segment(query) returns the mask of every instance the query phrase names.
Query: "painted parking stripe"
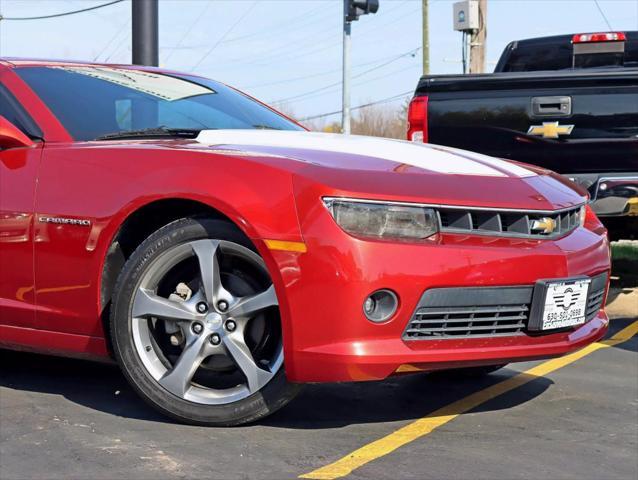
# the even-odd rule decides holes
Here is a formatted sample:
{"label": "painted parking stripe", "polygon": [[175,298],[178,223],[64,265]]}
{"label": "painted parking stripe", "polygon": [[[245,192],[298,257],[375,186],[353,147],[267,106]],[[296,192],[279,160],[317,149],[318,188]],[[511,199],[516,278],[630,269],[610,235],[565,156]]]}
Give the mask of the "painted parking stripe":
{"label": "painted parking stripe", "polygon": [[333,463],[302,475],[298,478],[324,480],[331,480],[343,477],[370,462],[391,453],[395,450],[424,436],[459,416],[472,410],[484,403],[498,396],[508,392],[570,364],[598,350],[620,344],[629,340],[638,333],[638,320],[629,325],[607,340],[597,342],[569,355],[544,362],[530,369],[445,406],[405,426],[382,438],[360,448]]}

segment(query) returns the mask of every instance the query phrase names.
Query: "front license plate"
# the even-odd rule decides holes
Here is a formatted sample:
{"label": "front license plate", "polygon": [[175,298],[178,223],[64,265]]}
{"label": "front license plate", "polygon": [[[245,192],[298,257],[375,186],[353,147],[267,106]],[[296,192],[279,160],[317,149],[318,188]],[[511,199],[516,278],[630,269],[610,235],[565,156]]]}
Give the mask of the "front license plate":
{"label": "front license plate", "polygon": [[584,323],[589,285],[591,281],[590,279],[579,279],[574,281],[566,281],[550,282],[546,283],[545,297],[542,317],[541,330],[548,330],[574,326]]}

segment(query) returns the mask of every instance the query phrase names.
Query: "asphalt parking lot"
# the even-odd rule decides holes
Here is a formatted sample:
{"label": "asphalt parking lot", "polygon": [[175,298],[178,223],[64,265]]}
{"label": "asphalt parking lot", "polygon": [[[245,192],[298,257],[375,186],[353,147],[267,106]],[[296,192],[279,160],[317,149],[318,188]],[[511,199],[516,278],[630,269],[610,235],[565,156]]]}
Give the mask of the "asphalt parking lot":
{"label": "asphalt parking lot", "polygon": [[175,424],[154,413],[131,390],[115,366],[0,350],[0,479],[34,479],[192,478],[225,479],[341,478],[481,478],[500,479],[527,478],[638,479],[638,340],[635,313],[638,306],[638,289],[616,288],[609,311],[613,316],[608,344],[598,344],[573,358],[517,364],[481,380],[451,380],[421,373],[377,383],[308,386],[289,406],[260,424],[232,429],[202,428]]}

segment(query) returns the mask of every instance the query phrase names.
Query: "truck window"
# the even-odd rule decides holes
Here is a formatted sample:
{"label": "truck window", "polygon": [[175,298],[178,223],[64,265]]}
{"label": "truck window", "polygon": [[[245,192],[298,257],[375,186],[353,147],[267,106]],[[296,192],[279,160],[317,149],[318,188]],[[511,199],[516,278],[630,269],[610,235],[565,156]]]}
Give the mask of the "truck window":
{"label": "truck window", "polygon": [[559,70],[575,68],[638,67],[638,32],[625,32],[626,38],[624,42],[624,51],[618,51],[614,48],[605,48],[612,47],[612,43],[618,44],[618,42],[599,42],[587,44],[573,45],[572,40],[573,34],[516,41],[509,44],[505,49],[496,67],[494,72],[513,72]]}
{"label": "truck window", "polygon": [[518,42],[514,42],[506,48],[504,55],[509,51],[509,55],[501,70],[496,71],[511,72],[551,70],[557,70],[570,68],[572,64],[572,48],[571,44],[559,44],[555,43],[545,44],[539,44],[531,46],[523,46]]}

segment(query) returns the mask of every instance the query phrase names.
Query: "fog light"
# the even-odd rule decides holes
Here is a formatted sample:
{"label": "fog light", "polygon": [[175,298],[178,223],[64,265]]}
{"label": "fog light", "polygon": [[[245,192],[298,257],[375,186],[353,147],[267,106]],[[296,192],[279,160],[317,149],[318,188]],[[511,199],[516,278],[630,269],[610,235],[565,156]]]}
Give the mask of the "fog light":
{"label": "fog light", "polygon": [[383,289],[375,292],[368,296],[364,302],[363,307],[364,314],[368,320],[377,323],[384,322],[393,316],[397,309],[398,305],[398,299],[395,293],[387,289]]}

